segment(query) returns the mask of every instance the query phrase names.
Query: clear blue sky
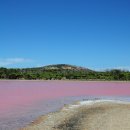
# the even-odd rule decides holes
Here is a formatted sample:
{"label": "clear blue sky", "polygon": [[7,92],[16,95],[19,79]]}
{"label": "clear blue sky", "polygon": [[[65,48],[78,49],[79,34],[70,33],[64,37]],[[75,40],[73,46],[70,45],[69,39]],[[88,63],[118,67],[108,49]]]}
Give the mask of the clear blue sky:
{"label": "clear blue sky", "polygon": [[63,63],[77,65],[87,67],[92,69],[119,68],[126,68],[130,69],[130,0],[0,0],[0,66],[9,67],[31,67],[42,66],[50,64],[56,64]]}

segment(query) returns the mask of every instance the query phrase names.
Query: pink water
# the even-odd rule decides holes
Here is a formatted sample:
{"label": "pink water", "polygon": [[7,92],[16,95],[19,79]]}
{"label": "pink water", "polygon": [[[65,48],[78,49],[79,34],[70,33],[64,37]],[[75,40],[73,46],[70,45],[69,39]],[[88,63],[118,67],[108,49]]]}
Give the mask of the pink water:
{"label": "pink water", "polygon": [[40,101],[45,101],[55,99],[59,99],[63,97],[78,96],[125,96],[130,96],[130,82],[99,82],[74,81],[0,81],[0,120],[1,118],[10,116],[9,113],[14,112],[12,111],[17,110],[19,114],[22,110],[24,111],[25,109],[18,109],[23,107],[25,108],[31,106],[31,107],[36,104]]}

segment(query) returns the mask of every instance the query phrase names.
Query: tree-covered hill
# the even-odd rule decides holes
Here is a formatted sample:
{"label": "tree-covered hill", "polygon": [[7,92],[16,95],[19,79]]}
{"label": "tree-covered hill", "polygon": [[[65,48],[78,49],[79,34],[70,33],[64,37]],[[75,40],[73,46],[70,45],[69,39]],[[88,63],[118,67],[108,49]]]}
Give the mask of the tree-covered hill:
{"label": "tree-covered hill", "polygon": [[130,80],[130,72],[128,71],[124,71],[115,69],[103,72],[99,72],[95,71],[82,67],[74,66],[75,65],[62,64],[59,64],[55,65],[50,65],[42,67],[33,68],[15,69],[0,68],[0,79],[32,79],[55,80],[63,80],[67,79],[84,80]]}

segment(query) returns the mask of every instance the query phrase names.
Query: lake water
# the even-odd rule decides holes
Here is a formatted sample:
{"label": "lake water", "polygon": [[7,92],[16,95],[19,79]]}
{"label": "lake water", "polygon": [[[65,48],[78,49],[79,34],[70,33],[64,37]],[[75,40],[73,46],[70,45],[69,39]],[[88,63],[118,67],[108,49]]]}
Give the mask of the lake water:
{"label": "lake water", "polygon": [[125,100],[130,101],[130,82],[112,82],[90,81],[39,81],[19,81],[11,80],[13,81],[5,80],[1,80],[0,83],[0,130],[19,130],[17,129],[26,125],[30,122],[35,119],[39,116],[50,112],[55,111],[64,106],[64,104],[69,104],[75,101],[87,99],[100,98],[116,99],[121,100]]}

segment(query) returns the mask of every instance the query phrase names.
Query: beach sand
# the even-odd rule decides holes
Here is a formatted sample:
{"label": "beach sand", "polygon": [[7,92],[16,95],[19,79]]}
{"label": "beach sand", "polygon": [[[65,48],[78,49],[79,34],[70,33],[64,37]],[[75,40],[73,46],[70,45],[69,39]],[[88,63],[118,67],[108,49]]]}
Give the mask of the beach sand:
{"label": "beach sand", "polygon": [[65,106],[60,110],[56,112],[52,113],[50,113],[47,115],[39,117],[39,118],[24,128],[20,129],[21,130],[130,130],[130,104],[125,102],[109,101],[81,101],[83,102],[78,102],[74,104]]}

